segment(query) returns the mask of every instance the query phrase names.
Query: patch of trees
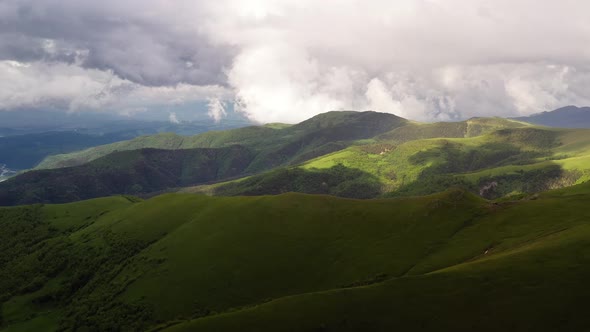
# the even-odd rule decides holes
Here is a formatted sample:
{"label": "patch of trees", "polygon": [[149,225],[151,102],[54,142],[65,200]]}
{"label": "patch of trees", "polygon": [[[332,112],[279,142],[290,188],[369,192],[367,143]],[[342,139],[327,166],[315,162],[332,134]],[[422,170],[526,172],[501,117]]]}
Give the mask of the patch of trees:
{"label": "patch of trees", "polygon": [[484,197],[490,199],[494,199],[506,196],[515,193],[537,193],[553,189],[561,188],[574,185],[577,181],[584,173],[577,170],[564,170],[558,165],[552,165],[552,166],[528,171],[520,170],[513,174],[508,174],[484,177],[479,180],[478,187],[481,188],[492,183],[498,184],[491,190],[486,191]]}
{"label": "patch of trees", "polygon": [[428,168],[424,173],[437,174],[444,174],[472,172],[493,167],[498,167],[506,165],[524,165],[534,163],[536,158],[544,156],[548,153],[541,151],[524,151],[512,144],[493,142],[481,145],[476,149],[466,149],[457,144],[447,142],[439,148],[418,152],[409,159],[412,164],[419,165],[423,165],[431,160],[436,159],[441,160],[433,166]]}
{"label": "patch of trees", "polygon": [[[119,272],[125,266],[142,250],[147,247],[149,243],[124,237],[122,235],[104,231],[83,238],[79,241],[73,241],[68,235],[75,229],[69,228],[59,230],[51,226],[49,222],[42,219],[39,207],[31,207],[0,209],[0,226],[3,230],[0,234],[0,305],[15,296],[29,295],[32,307],[43,308],[60,308],[66,313],[60,323],[60,330],[99,330],[104,331],[137,330],[144,329],[153,322],[151,309],[143,303],[124,303],[114,299],[118,294],[122,293],[131,281],[123,282],[114,282]],[[0,323],[0,327],[11,323],[4,318]]]}
{"label": "patch of trees", "polygon": [[425,172],[415,181],[405,185],[393,192],[386,194],[387,197],[406,196],[415,196],[432,194],[444,191],[450,188],[461,188],[488,199],[495,199],[518,193],[532,194],[573,185],[586,173],[576,170],[564,170],[558,165],[552,165],[547,167],[527,171],[521,170],[514,173],[482,177],[475,183],[466,180],[464,176],[451,174],[438,174],[431,172]]}
{"label": "patch of trees", "polygon": [[275,170],[268,173],[252,177],[242,181],[230,183],[217,188],[214,194],[230,196],[243,195],[249,196],[258,195],[272,195],[290,192],[296,192],[312,194],[323,194],[351,198],[371,198],[381,195],[382,185],[375,176],[357,169],[349,168],[340,164],[327,169],[312,169],[308,170],[301,168],[288,168]]}
{"label": "patch of trees", "polygon": [[150,149],[117,152],[84,165],[59,169],[31,171],[0,183],[0,205],[10,205],[40,203],[62,203],[120,194],[128,194],[133,195],[210,182],[242,175],[252,160],[254,154],[249,150],[240,146],[233,146],[228,148],[212,149],[164,150]]}

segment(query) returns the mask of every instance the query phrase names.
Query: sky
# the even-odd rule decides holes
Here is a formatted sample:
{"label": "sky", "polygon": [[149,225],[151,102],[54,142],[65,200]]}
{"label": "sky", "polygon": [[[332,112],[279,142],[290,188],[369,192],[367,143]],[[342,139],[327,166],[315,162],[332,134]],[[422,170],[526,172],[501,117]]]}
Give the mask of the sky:
{"label": "sky", "polygon": [[335,110],[371,110],[391,113],[417,121],[448,121],[480,116],[523,116],[569,105],[590,106],[590,2],[585,0],[175,0],[0,0],[0,110],[51,109],[67,112],[100,111],[140,117],[150,111],[159,110],[172,122],[183,121],[173,109],[196,105],[194,112],[201,112],[220,122],[231,112],[238,112],[254,122],[298,122],[320,113]]}

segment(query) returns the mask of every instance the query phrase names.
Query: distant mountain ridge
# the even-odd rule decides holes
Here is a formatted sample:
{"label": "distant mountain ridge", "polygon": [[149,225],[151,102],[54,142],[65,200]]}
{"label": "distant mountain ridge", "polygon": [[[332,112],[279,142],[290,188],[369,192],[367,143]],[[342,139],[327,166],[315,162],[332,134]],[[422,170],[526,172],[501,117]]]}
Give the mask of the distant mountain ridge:
{"label": "distant mountain ridge", "polygon": [[[498,130],[525,128],[531,126],[525,123],[499,118],[481,118],[455,123],[420,124],[387,113],[367,112],[327,112],[295,125],[254,126],[222,131],[213,131],[190,137],[171,134],[154,135],[97,147],[74,153],[47,158],[37,170],[22,174],[0,185],[0,205],[26,204],[39,202],[58,203],[118,194],[146,194],[184,187],[224,181],[285,167],[305,164],[306,170],[284,170],[256,176],[238,186],[226,187],[216,194],[244,194],[253,195],[274,194],[291,191],[328,194],[354,198],[369,198],[378,196],[410,181],[432,164],[424,149],[444,149],[434,155],[452,153],[445,162],[452,163],[450,159],[460,156],[459,145],[448,150],[451,145],[433,139],[465,139],[493,133]],[[493,161],[497,163],[509,157],[515,158],[520,152],[519,148],[504,145],[505,138],[491,138],[501,145],[482,149],[480,153],[462,158],[472,158],[453,168],[436,170],[435,174],[478,169]],[[185,174],[209,174],[229,160],[234,164],[232,172],[217,172],[208,177],[189,176]],[[207,159],[209,154],[223,154],[225,158],[206,164],[196,157],[186,157],[192,155]],[[341,152],[345,156],[337,163],[331,162],[331,157]],[[424,162],[412,159],[416,153],[424,153]]]}
{"label": "distant mountain ridge", "polygon": [[562,128],[590,128],[590,107],[586,107],[566,106],[567,107],[560,108],[553,111],[539,113],[524,117],[518,117],[513,119],[539,125]]}
{"label": "distant mountain ridge", "polygon": [[145,149],[116,152],[81,166],[39,171],[27,172],[3,182],[0,188],[0,205],[15,205],[35,203],[63,203],[119,194],[127,194],[134,195],[153,192],[176,187],[187,186],[230,178],[242,175],[255,156],[249,149],[237,146],[213,149],[209,148],[174,150]]}
{"label": "distant mountain ridge", "polygon": [[[44,160],[37,170],[21,174],[0,184],[0,205],[65,202],[117,194],[145,195],[166,191],[186,190],[218,195],[266,195],[290,192],[325,194],[354,198],[372,198],[384,195],[405,196],[432,194],[456,185],[490,199],[569,186],[590,180],[590,131],[583,129],[557,129],[540,127],[512,119],[494,118],[475,118],[460,122],[417,123],[387,113],[367,112],[327,112],[295,125],[254,126],[222,131],[212,131],[193,136],[181,136],[169,133],[142,137],[92,148],[69,154],[52,156]],[[189,176],[185,174],[209,173],[232,159],[234,172],[220,172],[208,177]],[[211,163],[200,160],[218,152],[226,157]],[[235,159],[228,155],[227,150],[236,152]]]}

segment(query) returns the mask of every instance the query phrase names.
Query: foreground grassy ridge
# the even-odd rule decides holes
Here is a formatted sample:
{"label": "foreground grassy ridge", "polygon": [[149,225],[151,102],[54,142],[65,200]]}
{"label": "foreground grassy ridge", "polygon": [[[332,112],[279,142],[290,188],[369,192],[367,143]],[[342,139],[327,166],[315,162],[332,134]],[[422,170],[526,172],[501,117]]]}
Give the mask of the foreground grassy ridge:
{"label": "foreground grassy ridge", "polygon": [[195,320],[170,327],[167,331],[386,331],[398,330],[421,331],[585,331],[590,323],[584,310],[590,292],[583,286],[588,276],[588,256],[576,257],[581,252],[587,252],[590,248],[587,226],[583,235],[573,231],[520,252],[511,253],[497,259],[489,259],[422,276],[407,277],[372,286],[307,294],[285,298],[249,309]]}
{"label": "foreground grassy ridge", "polygon": [[539,196],[536,200],[493,204],[459,190],[425,197],[361,201],[297,194],[256,197],[212,197],[171,193],[142,202],[118,197],[61,205],[32,206],[0,209],[0,224],[4,228],[0,264],[1,329],[8,331],[67,328],[110,330],[141,330],[159,325],[181,330],[217,331],[230,330],[388,330],[394,326],[431,328],[436,325],[462,330],[504,328],[510,330],[557,326],[578,327],[585,321],[579,299],[587,295],[584,281],[590,276],[587,251],[590,235],[587,223],[590,213],[585,207],[590,197],[590,186],[585,185]]}
{"label": "foreground grassy ridge", "polygon": [[[590,321],[584,313],[590,291],[584,286],[590,274],[589,262],[590,236],[589,213],[583,210],[589,199],[589,185],[542,195],[538,200],[495,206],[475,222],[461,229],[440,248],[424,259],[402,277],[373,285],[310,293],[287,297],[253,307],[185,322],[171,327],[165,331],[381,331],[402,330],[423,331],[442,330],[465,331],[523,331],[586,330],[590,325]],[[462,256],[462,263],[444,268],[454,261]]]}
{"label": "foreground grassy ridge", "polygon": [[[428,210],[441,209],[441,213],[430,220],[442,226],[428,229],[429,222],[412,225],[413,218],[405,220],[393,215],[408,216],[421,213],[424,203],[446,197],[407,201],[403,207],[392,205],[390,201],[375,201],[370,210],[365,210],[363,202],[335,200],[331,197],[291,195],[254,198],[212,198],[189,195],[165,195],[146,202],[107,212],[78,216],[88,224],[72,233],[68,228],[65,234],[58,232],[48,239],[38,240],[32,248],[14,257],[3,270],[13,276],[5,287],[7,300],[3,306],[4,321],[12,325],[23,318],[20,307],[30,310],[25,318],[40,317],[60,310],[68,314],[60,323],[63,327],[75,324],[99,326],[106,329],[121,324],[128,327],[137,327],[146,313],[161,323],[179,317],[187,318],[260,302],[281,296],[346,286],[404,273],[433,246],[463,225],[478,206],[471,206],[472,198],[455,202],[460,206],[467,204],[466,209],[458,208],[442,212],[445,202],[436,203]],[[77,204],[42,207],[36,216],[48,215],[47,227],[64,224],[86,204],[95,204],[91,201]],[[21,262],[39,260],[39,255],[53,259],[42,258],[43,264],[28,265]],[[7,213],[22,211],[16,208],[2,210]],[[117,250],[130,256],[113,255]],[[443,226],[443,219],[453,220]],[[39,310],[36,317],[31,307]],[[73,305],[63,307],[71,299]]]}

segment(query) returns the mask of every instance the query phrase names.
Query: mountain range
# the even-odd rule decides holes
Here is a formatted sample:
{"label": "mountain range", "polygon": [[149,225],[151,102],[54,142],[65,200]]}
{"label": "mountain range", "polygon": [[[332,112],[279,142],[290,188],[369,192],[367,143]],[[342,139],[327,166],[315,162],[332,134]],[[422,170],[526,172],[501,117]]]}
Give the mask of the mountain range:
{"label": "mountain range", "polygon": [[[373,112],[329,112],[295,125],[276,124],[207,132],[193,136],[184,136],[168,133],[140,137],[71,153],[48,156],[32,170],[0,184],[0,205],[43,203],[61,203],[119,194],[147,197],[158,193],[174,191],[203,193],[228,196],[277,194],[291,192],[332,195],[351,198],[366,198],[425,195],[443,191],[450,187],[459,187],[489,199],[527,194],[574,185],[587,181],[590,176],[590,131],[586,129],[558,129],[530,124],[519,120],[498,118],[475,118],[460,122],[418,123],[389,114]],[[562,117],[569,112],[562,110],[555,111]]]}
{"label": "mountain range", "polygon": [[540,113],[525,117],[515,118],[517,120],[528,122],[534,124],[553,127],[570,128],[590,128],[590,107],[585,107],[567,106],[553,111]]}

